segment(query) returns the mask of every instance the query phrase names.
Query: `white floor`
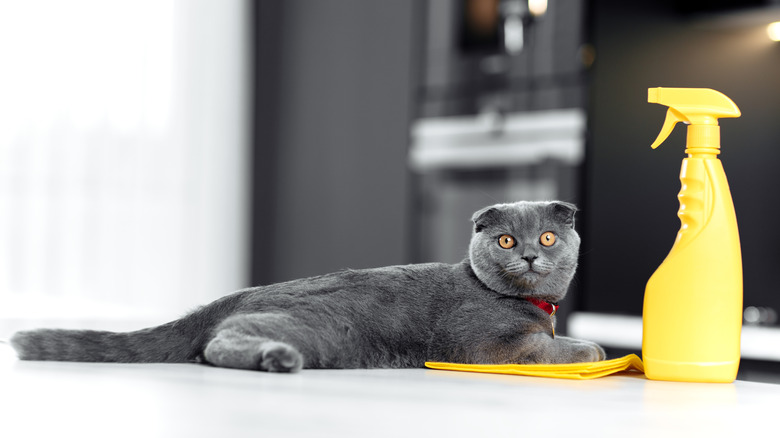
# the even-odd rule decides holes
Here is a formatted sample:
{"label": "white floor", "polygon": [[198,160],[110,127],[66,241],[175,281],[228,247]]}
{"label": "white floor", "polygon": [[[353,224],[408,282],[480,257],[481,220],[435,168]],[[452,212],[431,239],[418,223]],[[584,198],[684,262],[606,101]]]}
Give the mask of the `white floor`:
{"label": "white floor", "polygon": [[780,401],[780,385],[737,381],[733,384],[695,384],[648,381],[641,375],[623,374],[590,381],[572,381],[540,378],[424,370],[305,370],[293,376],[223,369],[191,364],[152,364],[148,365],[24,362],[16,360],[8,344],[0,344],[0,437],[168,437],[401,436],[515,436],[534,437],[563,436],[568,437],[634,435],[642,437],[673,436],[745,436],[752,432],[775,435],[780,429],[776,414]]}

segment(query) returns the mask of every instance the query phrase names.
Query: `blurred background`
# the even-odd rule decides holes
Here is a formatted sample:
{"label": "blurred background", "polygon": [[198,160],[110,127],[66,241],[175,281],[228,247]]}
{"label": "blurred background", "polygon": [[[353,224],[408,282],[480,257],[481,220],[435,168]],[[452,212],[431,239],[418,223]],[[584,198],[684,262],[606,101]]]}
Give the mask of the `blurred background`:
{"label": "blurred background", "polygon": [[744,264],[745,314],[741,379],[780,381],[780,294],[776,293],[776,268],[780,263],[780,230],[777,226],[780,149],[780,24],[779,0],[658,1],[576,0],[256,0],[69,0],[0,1],[0,339],[17,329],[43,325],[124,330],[160,323],[237,289],[351,268],[434,261],[457,262],[466,255],[473,210],[501,201],[563,199],[581,207],[576,224],[583,238],[580,271],[559,314],[560,332],[600,341],[614,355],[641,349],[641,310],[645,283],[670,249],[679,225],[677,196],[685,130],[679,127],[661,149],[649,149],[663,122],[665,107],[647,104],[647,87],[710,87],[725,93],[739,105],[743,117],[721,122],[724,163],[739,219]]}

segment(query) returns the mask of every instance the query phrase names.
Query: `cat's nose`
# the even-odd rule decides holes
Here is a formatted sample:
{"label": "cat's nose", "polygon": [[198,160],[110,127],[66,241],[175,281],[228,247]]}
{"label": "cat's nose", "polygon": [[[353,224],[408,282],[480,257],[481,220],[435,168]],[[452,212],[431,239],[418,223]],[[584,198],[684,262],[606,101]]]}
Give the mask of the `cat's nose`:
{"label": "cat's nose", "polygon": [[536,255],[523,255],[522,258],[523,259],[527,261],[528,263],[532,263],[534,260],[538,258],[538,256]]}

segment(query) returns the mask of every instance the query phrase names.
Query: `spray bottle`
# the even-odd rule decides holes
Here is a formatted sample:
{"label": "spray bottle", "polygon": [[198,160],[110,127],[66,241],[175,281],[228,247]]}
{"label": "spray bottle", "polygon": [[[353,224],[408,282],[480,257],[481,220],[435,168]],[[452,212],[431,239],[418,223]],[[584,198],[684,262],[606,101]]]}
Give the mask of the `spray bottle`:
{"label": "spray bottle", "polygon": [[647,378],[658,380],[709,382],[731,382],[735,380],[739,364],[742,315],[742,263],[736,216],[724,169],[718,157],[720,150],[720,129],[717,118],[741,116],[740,110],[728,97],[714,90],[689,88],[649,88],[648,101],[669,107],[663,127],[652,148],[658,147],[669,135],[677,122],[688,123],[686,157],[682,162],[680,177],[682,185],[678,195],[681,226],[673,246],[666,258],[648,281],[644,297],[642,354]]}

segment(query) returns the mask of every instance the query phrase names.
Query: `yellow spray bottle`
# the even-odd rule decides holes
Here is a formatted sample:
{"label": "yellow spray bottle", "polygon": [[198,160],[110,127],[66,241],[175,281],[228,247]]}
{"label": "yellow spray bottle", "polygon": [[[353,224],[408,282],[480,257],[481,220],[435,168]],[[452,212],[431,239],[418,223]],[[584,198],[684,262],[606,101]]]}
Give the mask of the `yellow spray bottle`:
{"label": "yellow spray bottle", "polygon": [[681,226],[673,246],[666,258],[648,281],[644,297],[642,354],[647,378],[658,380],[709,382],[731,382],[735,380],[739,364],[742,315],[742,263],[736,216],[727,180],[720,159],[720,129],[717,118],[740,116],[740,110],[728,97],[714,90],[690,88],[649,88],[648,101],[669,107],[662,130],[652,147],[656,149],[668,136],[678,121],[688,124],[686,158],[683,159],[680,175],[682,186],[678,195]]}

